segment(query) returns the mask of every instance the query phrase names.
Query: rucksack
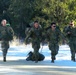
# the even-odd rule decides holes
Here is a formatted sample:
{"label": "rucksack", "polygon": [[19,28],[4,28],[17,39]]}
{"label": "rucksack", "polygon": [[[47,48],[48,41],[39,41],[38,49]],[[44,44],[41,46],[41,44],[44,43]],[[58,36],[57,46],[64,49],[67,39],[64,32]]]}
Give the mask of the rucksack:
{"label": "rucksack", "polygon": [[10,41],[13,40],[13,34],[11,30],[11,27],[9,26],[5,26],[7,27],[3,27],[2,34],[2,39]]}

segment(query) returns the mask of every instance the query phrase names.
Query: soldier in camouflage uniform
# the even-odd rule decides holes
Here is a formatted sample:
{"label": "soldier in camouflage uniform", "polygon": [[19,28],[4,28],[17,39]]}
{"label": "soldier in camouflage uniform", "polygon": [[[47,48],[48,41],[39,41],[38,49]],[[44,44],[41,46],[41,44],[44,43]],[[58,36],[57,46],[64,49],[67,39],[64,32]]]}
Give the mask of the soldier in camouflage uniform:
{"label": "soldier in camouflage uniform", "polygon": [[69,43],[68,43],[70,48],[71,54],[71,60],[74,61],[75,61],[75,57],[76,49],[76,28],[74,26],[74,22],[72,20],[69,25],[70,26],[66,26],[63,31],[66,38],[68,38]]}
{"label": "soldier in camouflage uniform", "polygon": [[59,47],[58,42],[59,44],[59,39],[61,35],[61,32],[59,28],[58,29],[55,23],[51,23],[51,27],[48,29],[46,34],[47,34],[48,45],[50,50],[51,50],[51,57],[52,61],[50,62],[54,63],[55,58],[56,60],[56,56],[58,53]]}
{"label": "soldier in camouflage uniform", "polygon": [[37,64],[39,56],[39,54],[38,56],[39,52],[40,45],[42,34],[42,29],[38,22],[39,21],[35,21],[32,28],[30,30],[27,36],[26,37],[25,41],[28,41],[26,40],[30,37],[31,38],[32,46],[32,47],[34,50],[35,61]]}
{"label": "soldier in camouflage uniform", "polygon": [[[28,61],[35,61],[35,59],[34,55],[32,51],[31,51],[28,53],[28,57],[25,59]],[[38,61],[43,61],[45,57],[43,54],[39,53],[38,55],[39,55]]]}
{"label": "soldier in camouflage uniform", "polygon": [[4,19],[1,21],[1,27],[0,31],[1,35],[1,44],[3,55],[3,61],[6,62],[6,57],[9,46],[9,41],[11,40],[5,38],[7,38],[11,36],[7,36],[5,29],[9,28],[8,29],[8,30],[13,36],[13,30],[9,25],[8,27],[6,23],[8,22]]}

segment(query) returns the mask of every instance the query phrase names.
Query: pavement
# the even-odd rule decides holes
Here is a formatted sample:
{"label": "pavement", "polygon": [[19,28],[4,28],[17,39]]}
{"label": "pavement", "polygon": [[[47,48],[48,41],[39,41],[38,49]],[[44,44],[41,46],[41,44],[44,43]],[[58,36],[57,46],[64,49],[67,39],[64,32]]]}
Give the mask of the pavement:
{"label": "pavement", "polygon": [[[24,47],[26,46],[11,46],[11,47],[8,52],[7,58],[7,62],[3,62],[2,51],[0,51],[0,75],[76,75],[76,62],[74,62],[70,61],[69,56],[70,58],[70,51],[64,50],[65,51],[60,51],[58,56],[57,57],[57,61],[56,59],[55,63],[51,63],[50,57],[50,53],[48,52],[47,47],[44,47],[43,51],[44,51],[44,54],[46,54],[46,51],[45,50],[47,50],[47,55],[46,59],[43,61],[39,61],[41,62],[36,63],[33,61],[26,61],[26,58],[27,54],[31,49],[31,47],[30,46]],[[64,46],[60,48],[61,49],[65,48],[64,47]]]}
{"label": "pavement", "polygon": [[17,56],[18,57],[12,56],[7,56],[7,62],[3,62],[2,60],[2,56],[0,56],[0,75],[76,75],[76,67],[74,67],[68,66],[70,67],[66,66],[60,66],[55,63],[51,63],[51,61],[46,60],[36,63],[33,61],[28,61],[24,60],[27,59],[25,57],[21,57]]}

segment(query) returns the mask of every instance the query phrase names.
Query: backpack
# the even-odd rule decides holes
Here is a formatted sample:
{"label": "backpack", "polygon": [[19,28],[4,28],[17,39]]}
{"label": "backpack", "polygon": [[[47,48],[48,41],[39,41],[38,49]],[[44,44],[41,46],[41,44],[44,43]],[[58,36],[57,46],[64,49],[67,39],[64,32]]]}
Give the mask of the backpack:
{"label": "backpack", "polygon": [[12,28],[9,26],[5,26],[7,27],[3,27],[2,34],[2,39],[5,40],[9,41],[13,40],[13,35]]}

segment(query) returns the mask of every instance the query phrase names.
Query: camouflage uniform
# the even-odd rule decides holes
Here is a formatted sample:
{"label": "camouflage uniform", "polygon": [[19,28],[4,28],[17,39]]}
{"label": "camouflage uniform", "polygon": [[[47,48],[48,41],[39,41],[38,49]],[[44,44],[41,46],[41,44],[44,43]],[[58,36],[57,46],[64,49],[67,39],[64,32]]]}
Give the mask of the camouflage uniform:
{"label": "camouflage uniform", "polygon": [[[76,28],[68,26],[67,27],[66,26],[64,30],[65,34],[65,37],[68,38],[69,44],[68,42],[71,52],[71,60],[75,61],[75,57],[76,49]],[[70,34],[67,33],[70,32]]]}
{"label": "camouflage uniform", "polygon": [[[30,51],[28,54],[28,57],[25,59],[28,61],[35,61],[35,58],[33,52]],[[38,61],[40,61],[44,60],[45,56],[43,54],[39,53],[38,55],[39,55]]]}
{"label": "camouflage uniform", "polygon": [[58,44],[60,39],[61,33],[62,32],[58,29],[56,28],[53,32],[51,28],[50,27],[47,31],[47,37],[49,48],[51,51],[51,58],[53,63],[56,58],[54,57],[58,54],[59,46]]}
{"label": "camouflage uniform", "polygon": [[34,50],[35,61],[38,61],[39,55],[38,54],[40,46],[41,39],[42,33],[42,29],[40,25],[38,28],[32,27],[27,36],[25,40],[26,42],[29,37],[31,38],[32,46],[32,47]]}
{"label": "camouflage uniform", "polygon": [[11,32],[12,35],[14,33],[12,28],[9,26],[1,26],[1,35],[2,37],[1,42],[1,46],[3,54],[3,61],[6,61],[6,56],[8,51],[9,45],[9,41],[11,40],[5,38],[8,37],[10,36],[8,36],[3,37],[3,35],[6,35],[4,31],[6,27],[7,29],[8,27],[8,31]]}

